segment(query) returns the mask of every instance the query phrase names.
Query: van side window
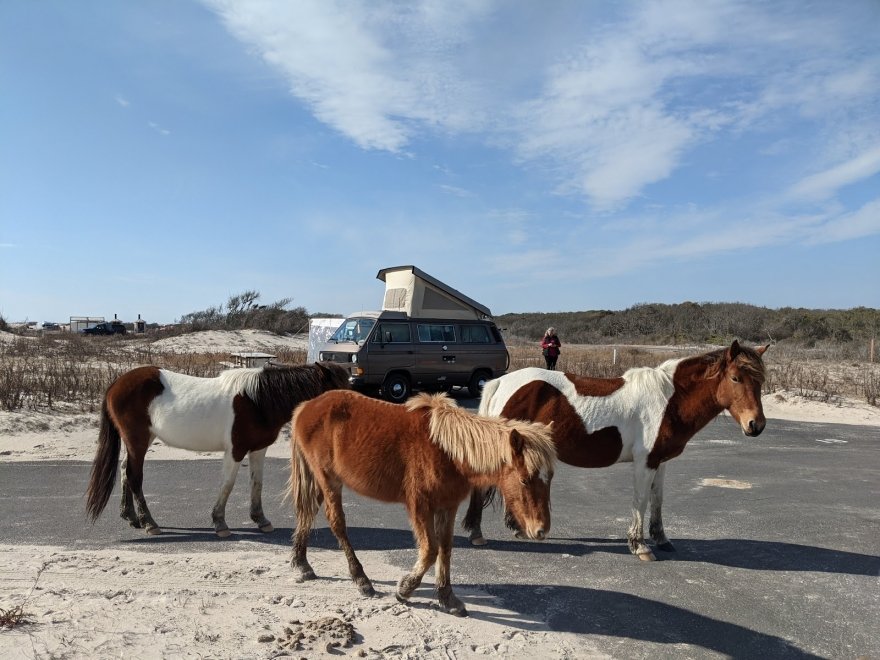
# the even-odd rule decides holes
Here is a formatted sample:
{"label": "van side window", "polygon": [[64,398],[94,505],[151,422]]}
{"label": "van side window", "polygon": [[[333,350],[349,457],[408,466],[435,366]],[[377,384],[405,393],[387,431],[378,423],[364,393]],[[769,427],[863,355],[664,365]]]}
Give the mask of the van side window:
{"label": "van side window", "polygon": [[454,326],[450,324],[433,324],[427,323],[425,324],[418,324],[417,328],[419,341],[424,343],[437,342],[455,342],[455,337]]}
{"label": "van side window", "polygon": [[374,343],[412,343],[410,324],[406,323],[380,323],[378,331],[373,338]]}
{"label": "van side window", "polygon": [[465,343],[478,344],[486,344],[491,343],[488,328],[484,325],[461,325],[460,329],[461,342]]}

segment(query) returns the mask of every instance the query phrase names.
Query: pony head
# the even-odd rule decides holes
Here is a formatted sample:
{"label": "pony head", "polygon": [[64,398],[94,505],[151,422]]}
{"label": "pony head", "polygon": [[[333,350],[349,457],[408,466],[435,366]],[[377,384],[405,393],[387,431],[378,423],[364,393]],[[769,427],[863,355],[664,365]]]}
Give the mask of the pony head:
{"label": "pony head", "polygon": [[324,386],[324,390],[341,389],[350,389],[350,372],[340,364],[332,362],[315,362],[316,366],[320,369]]}
{"label": "pony head", "polygon": [[526,436],[516,428],[511,428],[509,438],[511,454],[509,459],[500,470],[497,486],[504,500],[507,517],[513,516],[517,529],[531,539],[544,540],[550,528],[550,486],[553,475],[553,463],[555,455],[550,434],[550,427],[533,423],[515,422],[515,424],[527,424],[531,427],[544,426],[545,432],[551,439],[551,445],[540,452],[535,451],[533,436]]}
{"label": "pony head", "polygon": [[711,367],[707,376],[718,379],[715,396],[718,404],[728,411],[740,425],[742,432],[747,436],[754,437],[760,435],[766,424],[761,397],[761,391],[765,378],[765,372],[762,356],[770,345],[753,349],[741,346],[735,339],[730,347],[721,352],[720,359]]}

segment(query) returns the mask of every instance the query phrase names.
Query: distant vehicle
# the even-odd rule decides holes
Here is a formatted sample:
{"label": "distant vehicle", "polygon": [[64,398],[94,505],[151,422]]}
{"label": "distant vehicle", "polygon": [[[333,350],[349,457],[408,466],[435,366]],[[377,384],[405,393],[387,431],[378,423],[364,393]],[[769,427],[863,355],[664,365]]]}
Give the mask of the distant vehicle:
{"label": "distant vehicle", "polygon": [[50,322],[42,322],[42,331],[49,331],[60,330],[60,326],[58,323]]}
{"label": "distant vehicle", "polygon": [[117,321],[115,322],[104,322],[81,330],[82,333],[88,335],[105,335],[126,334],[126,326],[122,323]]}

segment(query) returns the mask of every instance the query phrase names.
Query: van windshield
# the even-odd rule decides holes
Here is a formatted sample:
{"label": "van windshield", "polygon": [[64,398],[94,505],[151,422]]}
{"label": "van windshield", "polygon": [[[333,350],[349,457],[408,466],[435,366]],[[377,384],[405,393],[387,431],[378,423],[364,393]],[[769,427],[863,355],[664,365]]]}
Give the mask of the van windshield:
{"label": "van windshield", "polygon": [[345,320],[329,339],[335,343],[346,342],[351,342],[360,343],[366,340],[370,334],[375,324],[375,319],[365,318],[351,318]]}

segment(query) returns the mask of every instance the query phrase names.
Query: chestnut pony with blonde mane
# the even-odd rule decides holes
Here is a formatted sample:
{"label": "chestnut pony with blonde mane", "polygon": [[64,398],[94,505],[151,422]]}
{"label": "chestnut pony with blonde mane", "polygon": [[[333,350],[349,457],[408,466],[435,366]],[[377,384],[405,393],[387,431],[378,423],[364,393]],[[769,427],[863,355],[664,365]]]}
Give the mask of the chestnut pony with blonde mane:
{"label": "chestnut pony with blonde mane", "polygon": [[292,566],[299,582],[317,577],[306,558],[308,536],[323,498],[328,523],[348,561],[350,574],[363,596],[376,594],[348,539],[341,497],[343,484],[368,498],[405,504],[419,550],[418,562],[398,583],[397,599],[406,602],[421,582],[426,571],[436,562],[436,586],[439,602],[446,611],[463,617],[468,612],[452,590],[449,571],[456,508],[473,488],[497,487],[526,537],[543,540],[550,527],[549,494],[555,455],[549,426],[543,424],[481,417],[460,408],[444,394],[419,394],[402,406],[373,399],[351,391],[332,391],[297,407],[292,424],[290,494],[295,505],[297,525],[293,537]]}
{"label": "chestnut pony with blonde mane", "polygon": [[[754,437],[761,433],[766,424],[761,401],[761,388],[765,378],[762,356],[768,347],[748,348],[734,341],[730,347],[687,358],[667,361],[655,368],[630,369],[620,378],[585,378],[566,373],[535,368],[522,369],[488,382],[483,390],[479,415],[499,415],[509,418],[554,423],[553,432],[559,460],[576,467],[604,467],[620,462],[632,462],[634,491],[631,523],[627,536],[629,549],[642,560],[654,560],[655,556],[644,540],[643,521],[646,508],[650,500],[650,535],[660,550],[674,551],[664,532],[661,509],[666,462],[682,453],[688,440],[721,412],[726,411],[737,421],[745,435]],[[475,546],[486,544],[479,526],[487,492],[475,488],[463,524]]]}

